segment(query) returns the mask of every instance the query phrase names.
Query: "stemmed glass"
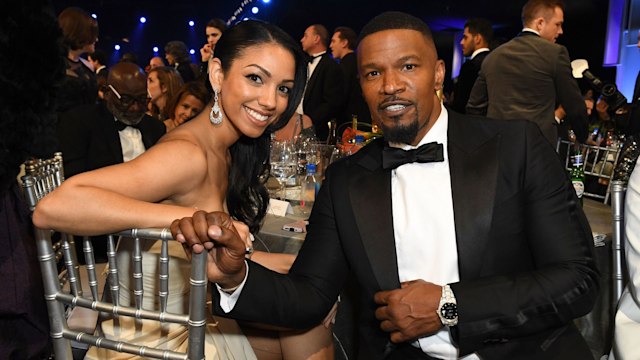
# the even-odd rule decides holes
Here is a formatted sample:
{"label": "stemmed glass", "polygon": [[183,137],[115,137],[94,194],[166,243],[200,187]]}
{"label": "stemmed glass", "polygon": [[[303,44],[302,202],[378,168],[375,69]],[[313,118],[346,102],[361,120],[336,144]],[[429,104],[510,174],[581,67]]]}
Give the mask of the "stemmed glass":
{"label": "stemmed glass", "polygon": [[290,141],[274,141],[271,142],[270,158],[271,170],[271,175],[275,177],[278,181],[280,186],[280,198],[285,201],[286,198],[286,186],[296,174],[298,164],[296,150],[294,144]]}

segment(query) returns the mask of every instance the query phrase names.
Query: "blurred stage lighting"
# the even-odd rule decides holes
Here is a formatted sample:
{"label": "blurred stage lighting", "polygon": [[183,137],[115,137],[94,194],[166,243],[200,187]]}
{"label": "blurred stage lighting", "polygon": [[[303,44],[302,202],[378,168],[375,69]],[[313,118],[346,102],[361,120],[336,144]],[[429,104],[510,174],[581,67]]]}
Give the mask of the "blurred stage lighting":
{"label": "blurred stage lighting", "polygon": [[194,27],[195,23],[193,20],[190,20],[188,23],[188,24],[190,27]]}
{"label": "blurred stage lighting", "polygon": [[117,43],[114,47],[115,50],[117,51],[121,49],[120,45],[118,44]]}
{"label": "blurred stage lighting", "polygon": [[156,53],[159,51],[159,48],[156,46],[153,47],[153,52]]}
{"label": "blurred stage lighting", "polygon": [[189,53],[192,55],[195,54],[195,50],[194,49],[190,49]]}
{"label": "blurred stage lighting", "polygon": [[147,20],[146,17],[140,17],[139,21],[141,22],[139,23],[144,23],[142,24],[146,23]]}
{"label": "blurred stage lighting", "polygon": [[267,4],[270,3],[270,0],[262,0],[262,2]]}
{"label": "blurred stage lighting", "polygon": [[91,15],[92,18],[97,19],[97,14],[93,13]]}
{"label": "blurred stage lighting", "polygon": [[259,11],[258,7],[252,7],[251,11],[253,14],[257,14]]}

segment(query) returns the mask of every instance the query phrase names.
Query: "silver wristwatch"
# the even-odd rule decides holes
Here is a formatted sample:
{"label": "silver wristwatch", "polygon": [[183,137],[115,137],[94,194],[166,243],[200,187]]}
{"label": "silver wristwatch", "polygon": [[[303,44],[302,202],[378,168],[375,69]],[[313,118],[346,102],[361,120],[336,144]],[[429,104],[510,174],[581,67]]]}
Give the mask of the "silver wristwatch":
{"label": "silver wristwatch", "polygon": [[453,326],[457,325],[458,321],[458,317],[457,304],[454,294],[449,285],[442,286],[442,295],[437,309],[437,313],[441,321],[444,326]]}

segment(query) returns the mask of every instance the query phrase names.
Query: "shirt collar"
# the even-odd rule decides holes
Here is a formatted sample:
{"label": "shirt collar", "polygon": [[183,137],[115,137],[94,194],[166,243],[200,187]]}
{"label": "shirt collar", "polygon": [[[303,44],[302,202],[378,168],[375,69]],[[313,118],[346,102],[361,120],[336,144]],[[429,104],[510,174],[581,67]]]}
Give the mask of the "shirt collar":
{"label": "shirt collar", "polygon": [[490,49],[485,47],[484,48],[480,48],[475,50],[470,57],[470,59],[471,59],[475,58],[477,54],[484,52],[486,52],[490,51]]}
{"label": "shirt collar", "polygon": [[540,33],[537,31],[531,28],[525,27],[522,30],[522,32],[531,32],[539,36],[540,36]]}

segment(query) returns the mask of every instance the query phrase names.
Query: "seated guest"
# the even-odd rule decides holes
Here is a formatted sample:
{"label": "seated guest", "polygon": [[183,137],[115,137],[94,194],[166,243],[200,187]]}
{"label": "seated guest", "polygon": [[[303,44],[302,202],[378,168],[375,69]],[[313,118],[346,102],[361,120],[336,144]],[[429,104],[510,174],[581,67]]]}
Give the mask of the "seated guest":
{"label": "seated guest", "polygon": [[167,106],[167,112],[174,115],[172,117],[164,121],[166,127],[168,132],[174,129],[178,126],[190,120],[202,111],[205,106],[210,101],[210,96],[205,87],[200,82],[190,82],[183,85],[172,98]]}
{"label": "seated guest", "polygon": [[164,48],[165,52],[165,57],[170,66],[174,67],[180,74],[184,82],[194,81],[197,77],[192,66],[190,56],[186,44],[181,41],[169,41]]}
{"label": "seated guest", "polygon": [[171,67],[162,66],[151,69],[148,73],[147,82],[147,92],[149,99],[149,109],[148,114],[160,120],[164,120],[169,118],[173,115],[167,108],[167,104],[170,99],[172,99],[183,84],[183,81],[178,71]]}
{"label": "seated guest", "polygon": [[349,274],[353,274],[359,291],[359,359],[592,359],[591,352],[572,320],[591,311],[599,292],[599,275],[595,260],[591,230],[563,166],[536,125],[524,120],[501,121],[448,112],[436,94],[445,79],[445,64],[439,59],[431,33],[424,21],[405,13],[389,12],[378,16],[363,27],[357,52],[361,85],[373,119],[382,127],[384,139],[374,140],[355,154],[330,165],[311,212],[307,236],[289,274],[278,274],[243,258],[246,243],[238,235],[226,213],[197,211],[193,217],[173,221],[171,232],[190,252],[208,251],[208,276],[216,285],[215,313],[228,317],[302,328],[318,322],[333,304]]}
{"label": "seated guest", "polygon": [[[217,44],[215,56],[209,63],[209,81],[214,93],[206,111],[167,134],[160,142],[139,157],[129,162],[76,176],[68,180],[58,189],[43,199],[34,215],[34,222],[44,228],[53,228],[79,234],[100,234],[128,228],[168,227],[173,219],[191,216],[196,209],[211,211],[226,211],[249,226],[239,226],[245,241],[245,248],[252,248],[248,230],[257,232],[265,216],[269,199],[264,183],[269,167],[268,162],[270,133],[282,127],[292,115],[301,98],[306,78],[306,59],[293,39],[277,26],[257,21],[243,21],[228,30]],[[253,359],[274,356],[270,351],[275,351],[285,359],[329,358],[333,352],[331,330],[317,321],[307,333],[284,334],[280,344],[278,337],[249,337],[250,344],[235,322],[218,320],[218,326],[207,326],[205,354],[207,358]],[[184,312],[187,308],[189,276],[189,262],[179,242],[171,242],[170,247],[171,264],[178,267],[170,278],[170,289],[168,302],[171,312]],[[287,272],[295,256],[257,252],[251,257],[257,262],[278,272]],[[134,324],[123,320],[120,328],[112,321],[102,324],[102,329],[113,338],[118,333],[131,342],[143,341],[144,334],[136,333]],[[173,329],[174,341],[168,335],[161,346],[172,350],[186,347],[185,326]],[[143,263],[156,266],[160,241],[149,241],[144,246]],[[121,303],[128,304],[132,301],[130,274],[120,274]],[[118,258],[132,252],[132,242],[120,242]],[[91,349],[90,357],[110,358],[112,354],[107,350]],[[145,293],[153,293],[154,280],[145,280]],[[156,279],[156,274],[145,272],[145,277]],[[247,335],[252,329],[244,328]],[[151,296],[149,306],[154,306]]]}

